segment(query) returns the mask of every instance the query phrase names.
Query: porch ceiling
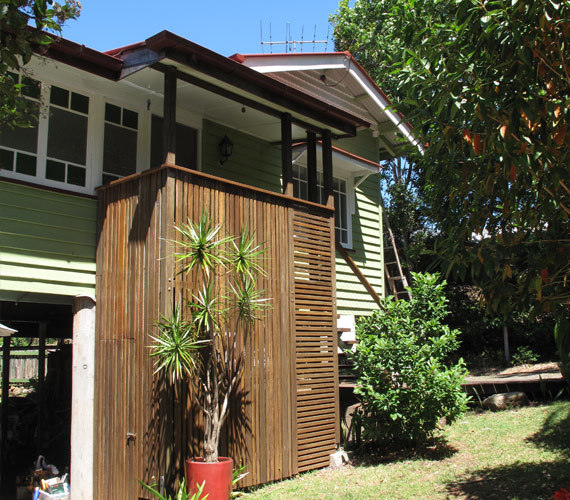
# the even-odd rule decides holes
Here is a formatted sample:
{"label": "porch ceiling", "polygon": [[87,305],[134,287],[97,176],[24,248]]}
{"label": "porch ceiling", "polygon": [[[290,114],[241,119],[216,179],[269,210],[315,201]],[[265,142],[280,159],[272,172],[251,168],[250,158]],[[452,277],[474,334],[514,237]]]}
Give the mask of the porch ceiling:
{"label": "porch ceiling", "polygon": [[[281,122],[279,118],[260,111],[236,101],[179,79],[177,83],[177,106],[179,110],[201,117],[270,142],[279,142],[281,138]],[[164,74],[148,67],[124,78],[131,84],[135,85],[151,99],[159,98],[160,104],[153,107],[158,115],[162,115],[162,101],[164,97]],[[294,140],[306,140],[306,130],[293,122],[292,132]],[[179,71],[184,69],[179,65],[172,63]],[[244,102],[249,98],[244,94]]]}

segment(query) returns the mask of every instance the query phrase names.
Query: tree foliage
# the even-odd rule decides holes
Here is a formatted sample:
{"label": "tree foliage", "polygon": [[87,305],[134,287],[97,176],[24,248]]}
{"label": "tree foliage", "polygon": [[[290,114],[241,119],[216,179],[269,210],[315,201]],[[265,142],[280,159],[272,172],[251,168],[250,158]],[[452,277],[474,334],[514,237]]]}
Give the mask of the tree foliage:
{"label": "tree foliage", "polygon": [[401,261],[410,283],[412,277],[408,274],[413,271],[417,272],[425,270],[422,258],[425,258],[427,243],[430,233],[428,220],[426,220],[424,203],[417,185],[418,178],[413,165],[401,157],[397,157],[386,162],[382,171],[382,183],[383,215],[385,222],[388,222],[392,230]]}
{"label": "tree foliage", "polygon": [[17,126],[28,126],[32,112],[32,104],[22,97],[22,83],[18,81],[18,76],[14,77],[29,61],[34,50],[45,47],[54,41],[51,34],[60,34],[64,23],[79,16],[81,5],[77,0],[67,0],[61,4],[48,0],[0,0],[0,125]]}
{"label": "tree foliage", "polygon": [[452,330],[442,322],[447,313],[446,300],[443,291],[444,283],[438,283],[438,275],[413,273],[414,284],[411,301],[385,299],[382,310],[377,311],[370,316],[361,318],[357,326],[358,343],[353,358],[357,375],[357,386],[355,390],[362,402],[361,418],[364,431],[363,440],[380,445],[391,443],[412,444],[423,441],[435,431],[441,417],[446,417],[450,423],[466,410],[467,396],[460,386],[466,371],[462,360],[455,364],[445,362],[449,355],[458,348],[458,330]]}
{"label": "tree foliage", "polygon": [[495,310],[507,312],[515,305],[536,306],[544,310],[570,300],[570,72],[570,3],[566,0],[458,0],[451,2],[432,0],[357,0],[352,8],[343,0],[333,19],[337,49],[351,51],[415,127],[415,132],[427,145],[426,155],[413,158],[423,195],[440,235],[436,249],[445,270],[463,278],[470,277],[482,287],[488,304]]}

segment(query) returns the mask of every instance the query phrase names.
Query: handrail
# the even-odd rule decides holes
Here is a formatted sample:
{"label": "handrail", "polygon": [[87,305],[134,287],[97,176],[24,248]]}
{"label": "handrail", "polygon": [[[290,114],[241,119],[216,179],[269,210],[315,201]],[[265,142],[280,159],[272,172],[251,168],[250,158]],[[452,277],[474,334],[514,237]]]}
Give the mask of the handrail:
{"label": "handrail", "polygon": [[297,198],[279,193],[230,180],[224,178],[172,164],[164,164],[159,167],[155,167],[144,171],[135,173],[130,175],[110,182],[110,183],[97,187],[95,191],[102,191],[147,175],[151,175],[164,170],[177,170],[188,174],[242,189],[255,193],[271,196],[292,203],[299,204],[329,212],[331,216],[334,212],[334,207],[330,207],[320,204]]}

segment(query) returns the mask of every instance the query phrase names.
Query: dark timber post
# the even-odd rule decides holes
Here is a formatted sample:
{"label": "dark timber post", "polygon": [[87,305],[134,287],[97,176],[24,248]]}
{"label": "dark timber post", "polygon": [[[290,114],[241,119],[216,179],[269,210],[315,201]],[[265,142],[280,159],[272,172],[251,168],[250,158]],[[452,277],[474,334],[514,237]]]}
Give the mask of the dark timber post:
{"label": "dark timber post", "polygon": [[292,121],[290,113],[283,113],[281,120],[281,137],[282,159],[282,172],[283,194],[293,196],[292,158]]}
{"label": "dark timber post", "polygon": [[38,410],[37,433],[37,438],[36,442],[37,448],[37,454],[41,453],[43,449],[43,438],[42,431],[44,414],[45,386],[45,371],[46,349],[46,340],[47,322],[40,322],[39,327],[38,354],[38,389],[37,394]]}
{"label": "dark timber post", "polygon": [[177,84],[176,69],[173,67],[168,67],[164,75],[164,99],[163,122],[163,157],[164,163],[171,164],[175,164],[176,134],[176,90]]}
{"label": "dark timber post", "polygon": [[332,136],[330,130],[325,130],[322,139],[322,152],[323,174],[323,179],[324,197],[322,203],[330,207],[334,207],[333,182],[332,148]]}
{"label": "dark timber post", "polygon": [[10,335],[3,338],[2,357],[2,392],[1,415],[0,423],[1,429],[0,466],[0,486],[5,486],[6,481],[5,479],[7,459],[8,410],[9,386],[9,371],[10,359],[11,339]]}
{"label": "dark timber post", "polygon": [[307,162],[308,200],[312,202],[318,202],[317,171],[317,143],[316,134],[311,131],[307,131]]}

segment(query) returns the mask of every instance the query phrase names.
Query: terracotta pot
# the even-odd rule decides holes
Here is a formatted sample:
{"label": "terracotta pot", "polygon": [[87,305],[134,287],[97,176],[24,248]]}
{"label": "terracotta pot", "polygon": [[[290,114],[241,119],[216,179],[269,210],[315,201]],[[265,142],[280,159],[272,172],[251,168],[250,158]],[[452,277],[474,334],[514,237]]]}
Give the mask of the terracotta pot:
{"label": "terracotta pot", "polygon": [[197,491],[197,485],[201,485],[205,480],[205,486],[201,496],[208,494],[208,500],[229,500],[232,489],[232,482],[233,462],[231,458],[223,457],[219,457],[219,462],[209,463],[204,462],[202,458],[186,459],[186,482],[189,487],[192,494]]}

